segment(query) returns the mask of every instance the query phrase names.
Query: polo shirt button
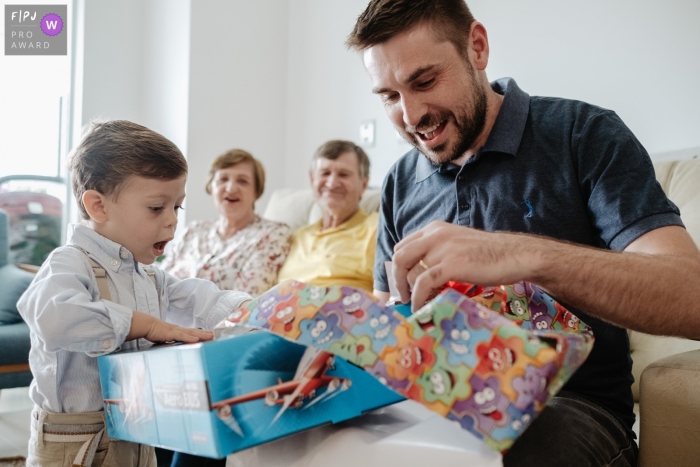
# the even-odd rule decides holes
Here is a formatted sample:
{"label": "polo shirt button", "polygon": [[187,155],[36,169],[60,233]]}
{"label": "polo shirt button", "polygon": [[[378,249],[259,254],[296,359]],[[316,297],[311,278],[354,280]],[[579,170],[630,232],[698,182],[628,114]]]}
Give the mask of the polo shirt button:
{"label": "polo shirt button", "polygon": [[128,258],[128,253],[125,251],[121,251],[120,255],[122,259],[124,259]]}
{"label": "polo shirt button", "polygon": [[111,261],[111,265],[113,266],[117,266],[118,265],[118,261],[116,259],[112,259]]}
{"label": "polo shirt button", "polygon": [[470,204],[467,202],[462,205],[462,208],[465,210],[469,210],[470,208]]}
{"label": "polo shirt button", "polygon": [[105,341],[103,341],[102,346],[103,349],[108,349],[111,345],[111,341],[107,340]]}

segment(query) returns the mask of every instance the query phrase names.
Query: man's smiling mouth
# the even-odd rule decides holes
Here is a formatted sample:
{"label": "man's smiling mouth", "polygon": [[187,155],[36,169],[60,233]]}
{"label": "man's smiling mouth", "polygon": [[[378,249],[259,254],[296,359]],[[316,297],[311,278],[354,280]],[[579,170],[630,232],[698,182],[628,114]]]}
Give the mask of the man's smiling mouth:
{"label": "man's smiling mouth", "polygon": [[422,141],[429,141],[433,139],[441,133],[447,123],[448,119],[444,119],[436,124],[430,127],[424,129],[420,131],[415,132]]}

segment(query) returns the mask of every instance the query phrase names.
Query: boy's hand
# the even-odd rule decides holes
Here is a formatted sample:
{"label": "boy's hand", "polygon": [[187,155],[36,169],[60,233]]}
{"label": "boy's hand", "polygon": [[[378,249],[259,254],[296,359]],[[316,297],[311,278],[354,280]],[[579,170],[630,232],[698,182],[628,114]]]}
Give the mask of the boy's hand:
{"label": "boy's hand", "polygon": [[185,328],[165,322],[145,313],[134,311],[130,330],[126,338],[127,341],[139,338],[144,338],[150,341],[155,342],[180,341],[188,343],[193,343],[201,341],[207,341],[213,339],[213,333],[209,331],[195,329]]}

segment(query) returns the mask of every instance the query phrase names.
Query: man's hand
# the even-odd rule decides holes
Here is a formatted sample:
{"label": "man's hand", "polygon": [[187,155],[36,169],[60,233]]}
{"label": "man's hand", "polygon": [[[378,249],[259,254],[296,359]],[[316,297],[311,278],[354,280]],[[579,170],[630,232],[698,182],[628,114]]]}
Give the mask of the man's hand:
{"label": "man's hand", "polygon": [[515,283],[529,276],[535,266],[536,256],[531,253],[532,242],[540,241],[538,237],[528,235],[504,233],[489,233],[440,221],[434,221],[427,226],[411,234],[398,243],[394,249],[394,275],[401,299],[405,303],[411,300],[413,312],[417,310],[434,295],[436,290],[450,280],[483,285],[495,285]]}
{"label": "man's hand", "polygon": [[127,341],[140,338],[144,338],[150,341],[155,342],[181,341],[188,343],[193,343],[201,341],[207,341],[213,339],[213,333],[209,331],[195,329],[185,328],[165,322],[145,313],[134,311],[132,319],[130,331],[125,340]]}
{"label": "man's hand", "polygon": [[700,253],[685,229],[677,226],[668,226],[648,232],[634,241],[622,253],[569,243],[530,234],[490,233],[441,222],[434,222],[396,243],[394,258],[396,283],[403,301],[411,298],[413,312],[423,306],[436,290],[450,280],[487,286],[509,284],[524,280],[538,284],[561,302],[621,327],[651,334],[700,338],[700,316],[697,306],[700,301]]}

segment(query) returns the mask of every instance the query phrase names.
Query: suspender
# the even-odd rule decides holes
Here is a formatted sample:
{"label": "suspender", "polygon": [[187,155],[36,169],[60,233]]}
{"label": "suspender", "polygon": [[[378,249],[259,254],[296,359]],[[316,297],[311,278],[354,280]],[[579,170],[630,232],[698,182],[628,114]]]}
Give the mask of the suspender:
{"label": "suspender", "polygon": [[[106,300],[111,301],[111,296],[108,285],[106,271],[96,261],[91,258],[85,250],[75,245],[66,245],[77,249],[84,253],[90,263],[97,282],[100,298]],[[155,272],[151,266],[142,266],[144,271],[156,288]]]}
{"label": "suspender", "polygon": [[[106,272],[98,263],[88,256],[88,260],[89,260],[97,281],[98,289],[101,299],[111,301],[111,295],[108,286]],[[155,287],[156,284],[155,273],[152,267],[148,266],[142,267]]]}

